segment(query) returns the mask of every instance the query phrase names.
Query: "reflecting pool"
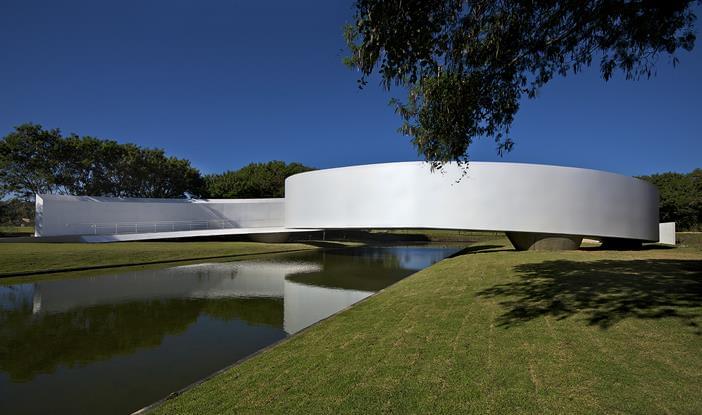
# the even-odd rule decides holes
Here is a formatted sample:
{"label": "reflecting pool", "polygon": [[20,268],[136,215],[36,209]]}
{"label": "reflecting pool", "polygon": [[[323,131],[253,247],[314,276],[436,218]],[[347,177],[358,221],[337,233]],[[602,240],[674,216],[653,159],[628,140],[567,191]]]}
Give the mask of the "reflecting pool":
{"label": "reflecting pool", "polygon": [[459,247],[426,246],[367,247],[278,255],[259,260],[207,263],[77,278],[70,277],[13,285],[0,285],[0,414],[61,413],[79,413],[124,414],[141,408],[258,350],[300,330],[457,251]]}

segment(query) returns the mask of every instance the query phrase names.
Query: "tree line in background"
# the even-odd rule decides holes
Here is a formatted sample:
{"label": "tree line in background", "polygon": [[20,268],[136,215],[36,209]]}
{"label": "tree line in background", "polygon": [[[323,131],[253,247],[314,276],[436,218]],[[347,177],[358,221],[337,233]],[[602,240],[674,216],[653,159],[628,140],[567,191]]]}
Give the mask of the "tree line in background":
{"label": "tree line in background", "polygon": [[282,161],[272,161],[265,163],[252,163],[236,171],[227,171],[221,174],[213,174],[204,176],[205,187],[208,197],[217,198],[279,198],[284,197],[284,183],[286,178],[295,174],[309,171],[314,169],[297,162],[287,164]]}
{"label": "tree line in background", "polygon": [[[188,193],[199,197],[220,198],[251,198],[284,197],[284,180],[291,175],[314,169],[302,164],[273,161],[265,163],[252,163],[238,170],[215,174],[203,175],[186,160],[166,156],[163,150],[143,148],[133,144],[120,144],[115,141],[75,135],[62,136],[58,129],[46,130],[35,124],[23,124],[0,140],[0,224],[10,224],[18,226],[32,222],[34,217],[33,194],[43,193],[102,196],[176,198]],[[702,230],[702,169],[696,169],[688,174],[665,173],[639,177],[657,186],[660,192],[660,221],[675,221],[679,230]]]}
{"label": "tree line in background", "polygon": [[46,130],[35,124],[25,124],[18,127],[0,141],[0,184],[5,193],[23,200],[32,200],[35,194],[95,195],[121,197],[180,197],[184,191],[198,190],[203,185],[199,171],[191,166],[189,161],[166,156],[163,150],[142,148],[133,144],[121,144],[111,140],[104,140],[88,136],[81,137],[74,134],[63,137],[58,129]]}
{"label": "tree line in background", "polygon": [[698,231],[702,230],[702,169],[698,168],[687,174],[675,173],[671,172],[638,177],[657,186],[660,193],[659,217],[661,222],[676,222],[676,230],[689,230]]}
{"label": "tree line in background", "polygon": [[238,170],[217,174],[203,175],[186,160],[167,156],[162,149],[143,148],[131,143],[122,144],[115,141],[73,134],[65,136],[57,129],[47,130],[36,124],[22,124],[0,140],[0,224],[21,225],[34,218],[34,194],[59,194],[128,197],[179,198],[189,194],[199,197],[222,198],[259,198],[284,196],[284,181],[289,175],[314,169],[298,163],[287,164],[281,161],[273,161],[266,163],[252,163]]}

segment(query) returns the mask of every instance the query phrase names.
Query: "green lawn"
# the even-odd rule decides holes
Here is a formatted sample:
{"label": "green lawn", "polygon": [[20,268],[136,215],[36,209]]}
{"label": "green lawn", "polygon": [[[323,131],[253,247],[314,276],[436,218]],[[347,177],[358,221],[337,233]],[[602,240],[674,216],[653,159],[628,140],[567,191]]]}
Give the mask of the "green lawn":
{"label": "green lawn", "polygon": [[245,413],[313,414],[318,413],[448,413],[580,413],[702,413],[702,251],[698,247],[672,249],[652,248],[640,251],[515,252],[502,247],[504,240],[480,243],[463,254],[441,262],[402,281],[359,304],[222,373],[156,408],[158,414]]}
{"label": "green lawn", "polygon": [[161,263],[171,261],[227,257],[316,248],[314,245],[300,243],[273,244],[249,242],[135,242],[100,244],[62,243],[0,243],[0,277],[11,275],[39,273],[48,271],[86,269],[92,268]]}

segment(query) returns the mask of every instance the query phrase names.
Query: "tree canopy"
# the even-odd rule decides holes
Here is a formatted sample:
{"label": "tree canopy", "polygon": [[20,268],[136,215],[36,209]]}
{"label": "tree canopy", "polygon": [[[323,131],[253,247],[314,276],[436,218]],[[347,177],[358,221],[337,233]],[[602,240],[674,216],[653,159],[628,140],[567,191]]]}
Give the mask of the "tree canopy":
{"label": "tree canopy", "polygon": [[675,173],[671,172],[638,177],[653,184],[658,188],[660,195],[660,201],[659,208],[661,222],[676,222],[677,230],[702,230],[702,169],[698,168],[687,174]]}
{"label": "tree canopy", "polygon": [[679,49],[692,50],[695,41],[693,4],[700,0],[533,0],[529,1],[455,0],[356,0],[354,22],[344,29],[350,53],[346,63],[362,72],[359,84],[362,88],[376,71],[383,87],[399,86],[408,89],[407,102],[391,101],[404,122],[399,130],[409,136],[420,154],[436,168],[449,161],[467,162],[469,146],[478,137],[490,137],[495,140],[499,154],[510,150],[514,143],[510,128],[523,96],[534,98],[539,90],[555,76],[576,73],[598,58],[601,76],[608,81],[618,69],[623,72],[628,80],[655,75],[655,66],[660,56],[668,56],[673,64],[678,63],[674,53]]}
{"label": "tree canopy", "polygon": [[271,161],[266,163],[251,163],[236,171],[228,171],[221,174],[214,174],[205,176],[205,195],[214,198],[277,198],[284,197],[284,187],[285,179],[291,175],[315,169],[296,162],[288,164],[282,161]]}
{"label": "tree canopy", "polygon": [[4,193],[27,200],[39,193],[127,197],[181,197],[185,191],[196,193],[202,188],[202,179],[198,170],[192,167],[188,160],[165,156],[164,150],[143,148],[133,144],[121,144],[111,140],[104,140],[88,136],[81,137],[74,134],[64,137],[58,129],[46,130],[35,124],[23,124],[0,140],[0,188]]}
{"label": "tree canopy", "polygon": [[35,215],[34,208],[35,210],[34,204],[20,199],[11,199],[7,200],[0,200],[0,225],[24,226],[33,224]]}

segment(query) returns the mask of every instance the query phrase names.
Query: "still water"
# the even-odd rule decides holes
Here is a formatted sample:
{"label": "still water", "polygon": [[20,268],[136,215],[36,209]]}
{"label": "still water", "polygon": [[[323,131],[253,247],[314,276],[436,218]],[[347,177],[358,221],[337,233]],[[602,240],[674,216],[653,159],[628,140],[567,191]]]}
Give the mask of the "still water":
{"label": "still water", "polygon": [[73,413],[123,414],[139,409],[260,349],[292,334],[457,251],[456,247],[423,246],[369,247],[280,255],[258,260],[195,264],[155,270],[146,270],[0,286],[0,414]]}

